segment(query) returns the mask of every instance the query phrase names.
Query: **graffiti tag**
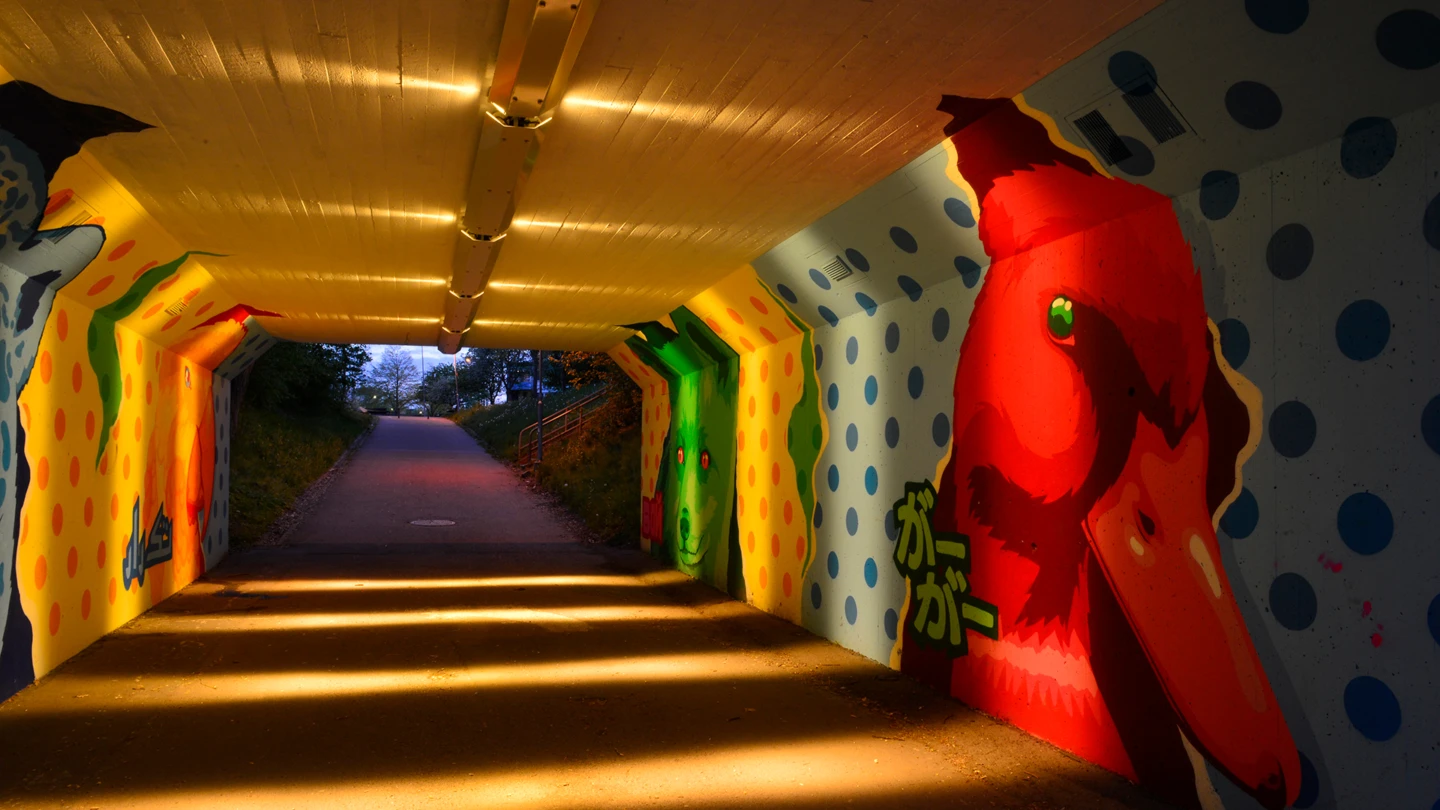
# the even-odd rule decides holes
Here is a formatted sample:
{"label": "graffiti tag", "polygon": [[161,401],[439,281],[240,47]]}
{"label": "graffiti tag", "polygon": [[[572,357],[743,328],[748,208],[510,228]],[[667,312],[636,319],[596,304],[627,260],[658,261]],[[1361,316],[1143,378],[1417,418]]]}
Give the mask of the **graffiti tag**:
{"label": "graffiti tag", "polygon": [[173,522],[166,513],[162,503],[148,532],[142,532],[140,526],[140,500],[137,496],[132,511],[132,527],[122,565],[123,584],[128,591],[133,581],[144,586],[145,572],[150,568],[172,559]]}

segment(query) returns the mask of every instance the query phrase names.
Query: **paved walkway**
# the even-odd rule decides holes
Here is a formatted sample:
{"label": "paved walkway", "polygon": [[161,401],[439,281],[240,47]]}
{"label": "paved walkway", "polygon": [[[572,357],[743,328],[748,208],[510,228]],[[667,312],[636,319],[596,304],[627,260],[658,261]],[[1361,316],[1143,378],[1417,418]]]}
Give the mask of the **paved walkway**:
{"label": "paved walkway", "polygon": [[[655,565],[642,554],[574,543],[510,475],[448,422],[384,420],[288,547],[237,552],[205,578],[83,653],[0,708],[0,807],[125,808],[528,808],[1153,807],[1135,788],[842,649]],[[418,516],[454,519],[455,527],[425,530],[407,523]]]}

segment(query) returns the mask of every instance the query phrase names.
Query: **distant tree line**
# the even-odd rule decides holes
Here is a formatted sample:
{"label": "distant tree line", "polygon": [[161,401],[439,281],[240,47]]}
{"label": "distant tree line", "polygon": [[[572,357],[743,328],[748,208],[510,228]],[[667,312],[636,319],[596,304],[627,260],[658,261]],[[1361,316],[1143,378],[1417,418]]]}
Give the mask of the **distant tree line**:
{"label": "distant tree line", "polygon": [[[534,390],[535,354],[532,350],[470,348],[453,358],[447,357],[421,372],[408,352],[388,346],[382,356],[366,368],[363,377],[353,389],[352,400],[357,407],[401,413],[413,405],[427,415],[504,401],[512,394],[523,390],[527,395]],[[606,381],[614,364],[606,355],[586,352],[546,352],[541,390],[549,392]]]}

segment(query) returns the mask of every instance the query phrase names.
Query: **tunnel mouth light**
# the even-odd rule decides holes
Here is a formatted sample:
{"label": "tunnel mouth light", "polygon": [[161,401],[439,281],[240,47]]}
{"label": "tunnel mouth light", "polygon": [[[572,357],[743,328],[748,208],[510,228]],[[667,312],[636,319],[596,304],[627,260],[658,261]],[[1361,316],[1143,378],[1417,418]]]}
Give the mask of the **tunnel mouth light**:
{"label": "tunnel mouth light", "polygon": [[454,520],[435,518],[422,518],[409,521],[410,525],[425,527],[434,527],[453,526],[457,524]]}
{"label": "tunnel mouth light", "polygon": [[443,332],[453,335],[463,335],[470,331],[470,326],[462,330],[453,330],[447,327],[442,324],[440,327]]}

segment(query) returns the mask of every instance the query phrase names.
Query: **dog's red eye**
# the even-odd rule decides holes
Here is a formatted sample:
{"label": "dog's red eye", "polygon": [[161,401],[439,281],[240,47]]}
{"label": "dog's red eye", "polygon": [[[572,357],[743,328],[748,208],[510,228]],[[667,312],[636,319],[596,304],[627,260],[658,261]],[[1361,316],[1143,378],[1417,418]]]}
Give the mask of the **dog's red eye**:
{"label": "dog's red eye", "polygon": [[683,446],[677,448],[677,460],[678,464],[682,465],[684,464],[685,456]]}
{"label": "dog's red eye", "polygon": [[700,465],[703,470],[708,470],[710,463],[710,455],[707,450],[702,450],[700,457]]}

